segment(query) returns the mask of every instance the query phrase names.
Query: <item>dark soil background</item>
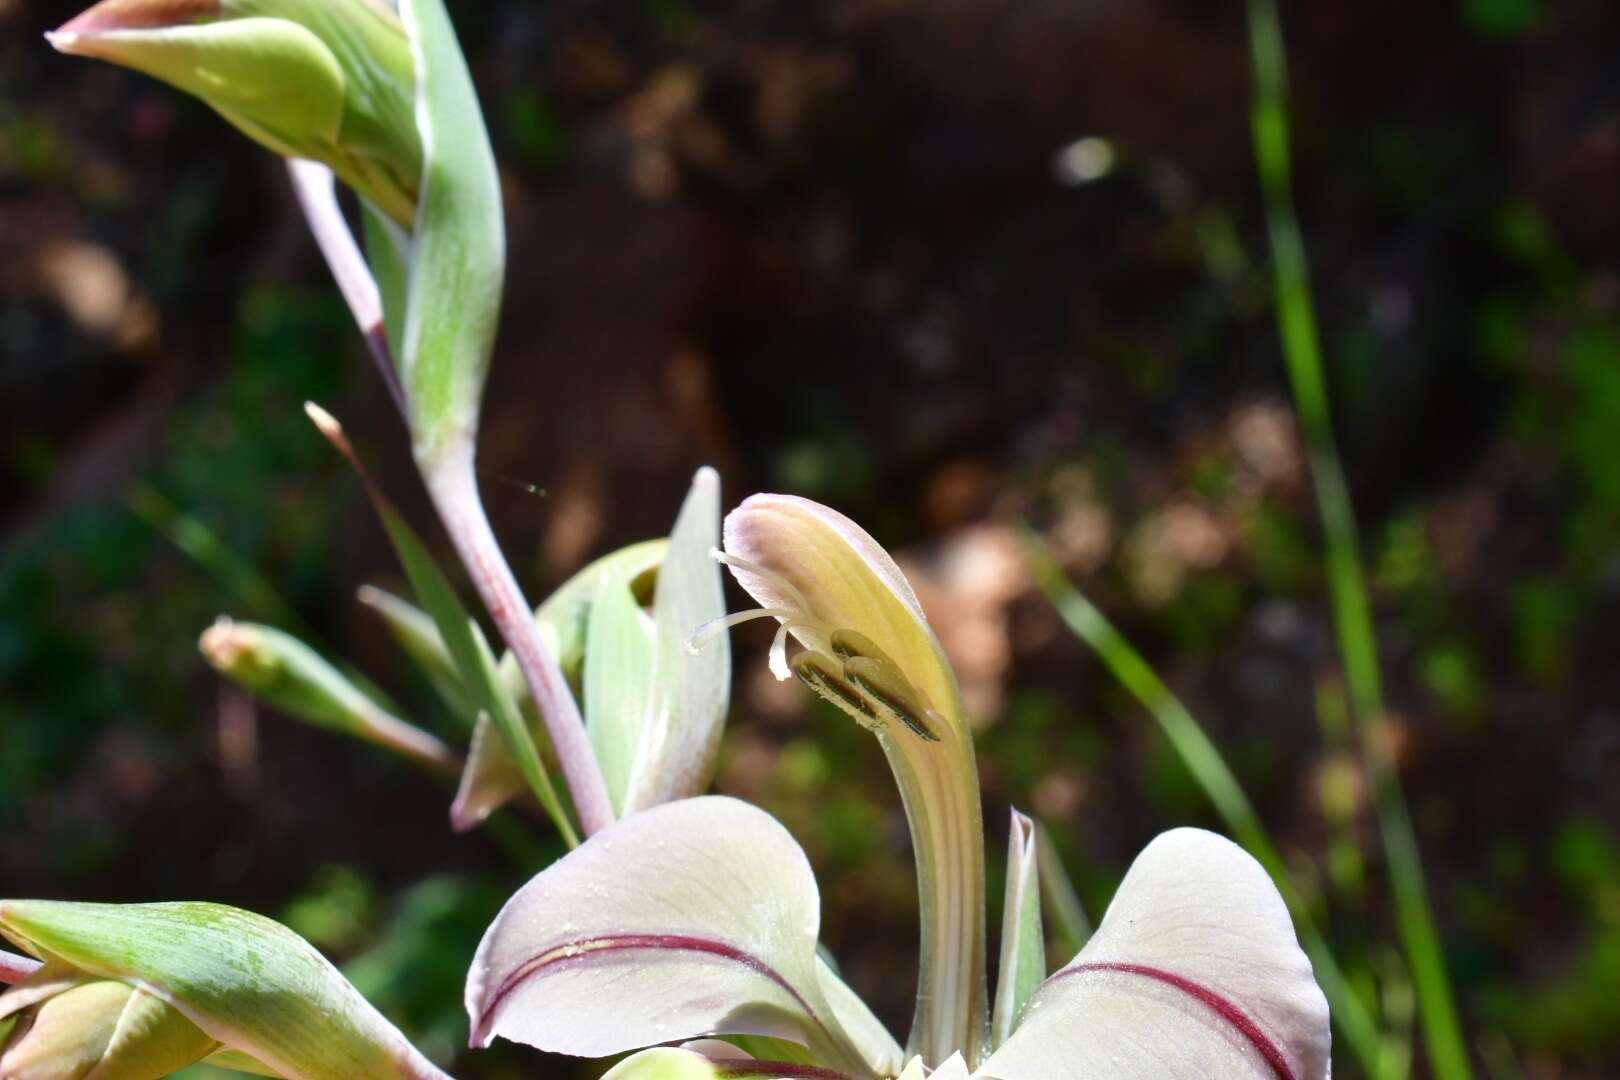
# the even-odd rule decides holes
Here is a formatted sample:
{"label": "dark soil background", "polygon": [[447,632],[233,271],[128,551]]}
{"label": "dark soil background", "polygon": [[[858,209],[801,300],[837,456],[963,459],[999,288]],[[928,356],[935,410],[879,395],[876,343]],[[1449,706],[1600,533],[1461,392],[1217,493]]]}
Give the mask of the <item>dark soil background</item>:
{"label": "dark soil background", "polygon": [[[1018,552],[1020,518],[1045,532],[1077,584],[1119,622],[1214,734],[1322,908],[1351,978],[1398,1033],[1411,1025],[1410,985],[1392,941],[1384,870],[1344,716],[1314,508],[1276,338],[1249,127],[1244,5],[1183,0],[554,0],[453,5],[504,168],[511,251],[505,324],[487,405],[481,462],[495,523],[535,599],[593,555],[667,529],[695,465],[718,465],[731,503],[754,490],[792,490],[839,506],[904,557],[958,666],[978,721],[993,859],[1010,803],[1050,820],[1094,917],[1140,845],[1172,824],[1217,822],[1154,726],[1032,589]],[[332,407],[424,530],[431,525],[395,419],[303,228],[280,166],[195,102],[131,73],[53,53],[39,35],[76,13],[72,0],[0,0],[0,742],[0,895],[229,901],[283,918],[339,959],[388,1012],[465,1078],[574,1074],[518,1048],[468,1053],[459,1001],[466,961],[493,909],[538,863],[447,827],[448,793],[404,764],[284,720],[222,689],[194,649],[217,612],[257,613],[130,508],[163,502],[218,533],[322,639],[394,690],[429,728],[445,721],[352,592],[401,578],[358,488],[299,413],[306,397]],[[1620,1066],[1620,197],[1620,9],[1599,0],[1284,3],[1301,217],[1313,262],[1339,430],[1365,538],[1400,763],[1464,1020],[1482,1077],[1599,1078]],[[799,835],[822,874],[827,936],[854,982],[898,1030],[910,1016],[916,909],[904,823],[879,752],[861,732],[768,678],[758,626],[739,636],[735,710],[718,787],[764,803]]]}

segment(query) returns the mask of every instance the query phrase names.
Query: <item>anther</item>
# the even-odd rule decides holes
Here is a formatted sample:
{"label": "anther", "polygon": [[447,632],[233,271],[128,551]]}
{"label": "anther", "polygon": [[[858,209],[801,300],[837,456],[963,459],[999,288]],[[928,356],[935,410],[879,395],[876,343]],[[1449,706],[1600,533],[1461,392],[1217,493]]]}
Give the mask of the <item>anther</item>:
{"label": "anther", "polygon": [[823,654],[808,650],[797,654],[791,663],[792,673],[820,696],[842,710],[864,727],[875,732],[882,730],[883,725],[877,714],[876,704],[866,697],[857,686],[846,679],[837,662]]}
{"label": "anther", "polygon": [[929,716],[937,718],[938,714],[920,701],[920,697],[898,668],[888,661],[862,656],[854,656],[844,662],[843,669],[845,677],[869,698],[892,714],[925,741],[939,741],[939,736],[929,725]]}

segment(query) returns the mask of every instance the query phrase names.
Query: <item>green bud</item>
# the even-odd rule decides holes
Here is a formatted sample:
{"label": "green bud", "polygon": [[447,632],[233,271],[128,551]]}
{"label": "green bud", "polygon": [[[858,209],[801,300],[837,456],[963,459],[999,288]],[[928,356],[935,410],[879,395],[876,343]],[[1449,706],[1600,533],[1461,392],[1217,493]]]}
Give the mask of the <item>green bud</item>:
{"label": "green bud", "polygon": [[62,52],[108,60],[159,78],[203,100],[245,133],[278,154],[320,161],[392,219],[407,227],[413,222],[422,168],[422,149],[414,118],[414,61],[400,21],[392,9],[378,0],[103,0],[47,37]]}
{"label": "green bud", "polygon": [[0,1076],[22,1080],[73,1080],[92,1075],[99,1080],[155,1080],[204,1058],[220,1047],[218,1042],[161,999],[126,982],[95,977],[61,963],[51,963],[0,996]]}
{"label": "green bud", "polygon": [[[47,963],[0,998],[0,1015],[22,1013],[4,1045],[0,1074],[8,1080],[80,1080],[93,1067],[95,1080],[153,1080],[206,1055],[228,1067],[303,1080],[447,1080],[319,952],[287,928],[247,911],[203,902],[126,905],[14,900],[0,902],[0,934]],[[137,1011],[121,1018],[115,1007],[121,1004]]]}
{"label": "green bud", "polygon": [[295,637],[268,626],[221,618],[200,637],[199,648],[207,660],[219,671],[271,706],[312,724],[368,741],[395,751],[435,770],[456,773],[461,769],[456,755],[437,738],[391,714],[324,658]]}

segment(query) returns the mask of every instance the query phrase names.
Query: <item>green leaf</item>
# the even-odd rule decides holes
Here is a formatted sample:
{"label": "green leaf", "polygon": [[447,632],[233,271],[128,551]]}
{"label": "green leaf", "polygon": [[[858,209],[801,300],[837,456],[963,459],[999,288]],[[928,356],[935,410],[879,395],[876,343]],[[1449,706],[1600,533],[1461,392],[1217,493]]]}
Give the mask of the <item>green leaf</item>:
{"label": "green leaf", "polygon": [[463,683],[436,624],[428,614],[402,598],[377,587],[366,585],[356,594],[361,602],[378,613],[401,649],[428,681],[450,710],[471,728],[478,714]]}
{"label": "green leaf", "polygon": [[400,358],[416,456],[425,467],[453,456],[471,457],[481,397],[493,346],[502,291],[505,256],[504,222],[497,168],[474,87],[442,0],[402,0],[400,11],[413,51],[417,81],[416,115],[424,154],[422,187],[419,196]]}
{"label": "green leaf", "polygon": [[578,838],[546,772],[536,744],[516,704],[497,680],[495,662],[485,639],[448,580],[414,532],[393,507],[373,491],[375,505],[420,603],[431,615],[465,685],[471,689],[475,701],[498,729],[527,783],[570,846],[578,845]]}
{"label": "green leaf", "polygon": [[101,978],[122,981],[172,1006],[215,1041],[249,1055],[283,1075],[308,1080],[352,1080],[356,1077],[445,1078],[310,945],[282,925],[247,911],[206,903],[121,905],[16,900],[0,902],[0,933],[32,952]]}
{"label": "green leaf", "polygon": [[1091,936],[1092,927],[1074,884],[1065,867],[1047,826],[1038,823],[1036,829],[1038,876],[1046,914],[1050,919],[1056,939],[1064,954],[1072,956],[1084,946]]}
{"label": "green leaf", "polygon": [[479,709],[488,715],[503,738],[529,786],[570,846],[578,845],[577,835],[547,774],[535,742],[514,699],[502,687],[489,646],[448,579],[411,526],[376,485],[335,419],[314,404],[306,404],[306,412],[325,437],[348,459],[360,477],[419,601],[433,620],[456,669]]}

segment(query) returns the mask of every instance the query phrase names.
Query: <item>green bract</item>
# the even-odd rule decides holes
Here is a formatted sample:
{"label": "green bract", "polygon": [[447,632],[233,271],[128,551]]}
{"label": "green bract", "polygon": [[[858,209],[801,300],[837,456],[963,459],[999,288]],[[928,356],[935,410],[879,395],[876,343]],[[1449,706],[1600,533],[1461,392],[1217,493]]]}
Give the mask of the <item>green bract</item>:
{"label": "green bract", "polygon": [[217,670],[276,708],[318,726],[328,728],[386,747],[436,770],[456,772],[461,765],[452,751],[436,737],[396,717],[305,643],[273,627],[221,618],[200,637],[200,651]]}
{"label": "green bract", "polygon": [[379,0],[104,0],[48,36],[61,51],[112,61],[157,77],[203,100],[240,129],[277,154],[320,161],[393,220],[407,227],[414,217],[423,155],[413,118],[414,81],[412,56],[398,17]]}
{"label": "green bract", "polygon": [[[307,942],[272,920],[238,909],[207,903],[120,905],[39,901],[0,901],[0,934],[47,964],[0,999],[0,1014],[10,999],[29,1011],[28,1027],[15,1026],[0,1074],[13,1076],[12,1055],[55,1054],[50,1075],[81,1076],[67,1066],[96,1054],[109,1058],[108,1074],[123,1080],[150,1080],[214,1052],[230,1051],[229,1064],[299,1080],[352,1080],[357,1077],[446,1079]],[[122,1024],[115,1005],[134,1010]]]}

